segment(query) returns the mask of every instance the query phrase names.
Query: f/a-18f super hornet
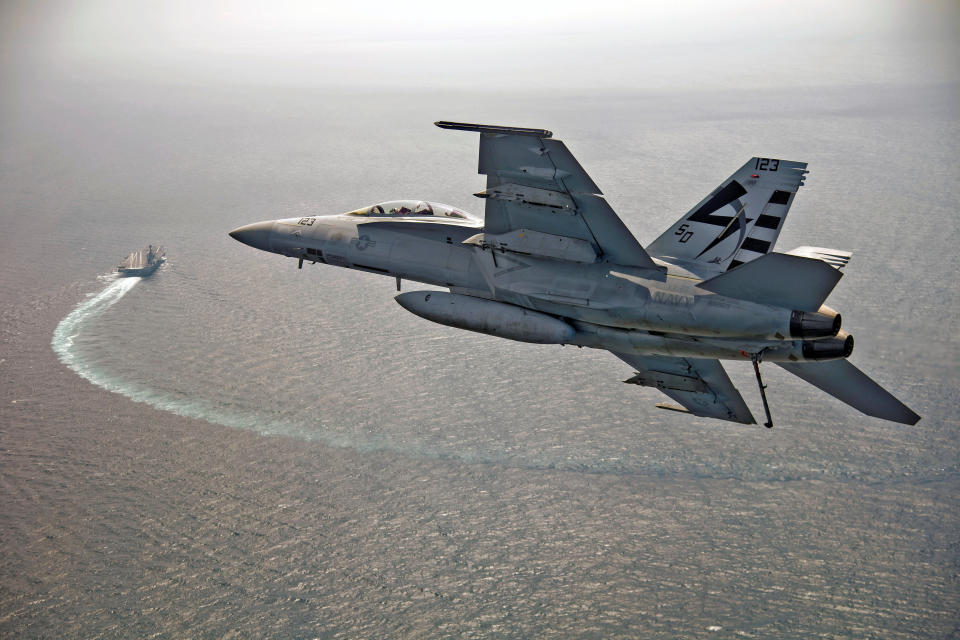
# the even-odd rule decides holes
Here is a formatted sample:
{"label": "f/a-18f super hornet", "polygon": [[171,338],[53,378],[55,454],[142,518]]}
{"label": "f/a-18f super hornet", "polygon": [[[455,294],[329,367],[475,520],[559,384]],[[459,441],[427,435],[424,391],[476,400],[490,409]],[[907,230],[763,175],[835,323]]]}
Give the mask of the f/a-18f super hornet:
{"label": "f/a-18f super hornet", "polygon": [[773,426],[758,364],[770,361],[868,415],[912,425],[921,418],[848,361],[855,341],[841,327],[841,315],[824,304],[852,253],[808,246],[781,253],[772,250],[806,172],[806,163],[768,158],[752,158],[644,249],[605,200],[599,188],[566,147],[548,130],[443,122],[438,127],[480,133],[479,173],[487,175],[486,188],[475,195],[486,202],[483,221],[453,207],[428,201],[400,200],[376,204],[339,215],[298,217],[249,224],[230,232],[231,237],[256,248],[313,263],[323,263],[395,277],[398,291],[403,279],[448,289],[400,293],[395,300],[409,312],[441,324],[529,343],[572,345],[608,350],[635,370],[625,382],[656,388],[677,402],[657,407],[753,425],[754,417],[718,360],[752,361],[766,415],[765,427]]}

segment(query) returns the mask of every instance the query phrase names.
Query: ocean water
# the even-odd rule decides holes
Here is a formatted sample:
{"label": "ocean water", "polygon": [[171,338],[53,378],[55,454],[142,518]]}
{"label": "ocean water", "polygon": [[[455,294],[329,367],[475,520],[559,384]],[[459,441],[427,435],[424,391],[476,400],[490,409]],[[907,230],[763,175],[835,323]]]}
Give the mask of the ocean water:
{"label": "ocean water", "polygon": [[[156,198],[150,209],[130,210],[126,201],[111,202],[133,244],[166,243],[171,262],[139,287],[114,280],[82,303],[57,327],[52,347],[66,364],[97,385],[168,411],[269,434],[284,434],[362,450],[386,449],[417,456],[603,472],[690,473],[760,479],[841,475],[887,478],[957,469],[949,407],[956,401],[956,297],[934,274],[955,265],[956,216],[942,190],[957,184],[958,163],[951,144],[956,124],[913,121],[914,111],[858,115],[863,109],[842,92],[805,106],[810,115],[756,116],[723,95],[708,122],[697,107],[684,119],[674,112],[655,111],[661,122],[649,123],[649,96],[623,97],[604,109],[602,130],[586,114],[571,118],[570,105],[539,115],[581,158],[640,239],[649,241],[755,152],[810,161],[811,171],[778,246],[785,250],[803,244],[851,249],[856,256],[829,302],[844,314],[846,328],[858,338],[854,361],[926,416],[923,430],[870,421],[774,367],[767,367],[775,418],[782,428],[775,439],[744,428],[667,414],[652,407],[660,395],[620,384],[631,372],[605,352],[513,343],[433,325],[410,315],[393,302],[393,280],[317,264],[298,272],[295,261],[245,248],[225,235],[230,228],[262,219],[338,212],[396,196],[451,202],[480,213],[483,203],[468,196],[477,189],[475,136],[440,131],[430,126],[429,111],[399,132],[364,122],[363,142],[325,129],[304,140],[303,120],[284,113],[289,129],[257,133],[270,139],[244,142],[251,155],[232,155],[228,171],[254,183],[180,205],[193,188],[142,190],[139,198]],[[755,412],[761,413],[748,365],[727,365]],[[305,95],[302,108],[330,126],[337,113],[322,96]],[[183,173],[202,174],[223,166],[209,156],[186,156]],[[850,450],[842,459],[823,459],[840,431]],[[278,203],[261,191],[306,176],[300,189],[288,184]],[[180,143],[215,149],[217,133]],[[746,440],[751,455],[722,445],[729,439]],[[885,447],[859,446],[860,436],[873,441],[881,433]],[[768,449],[782,446],[790,440],[788,457]],[[101,209],[94,214],[112,224],[110,213]],[[941,445],[913,449],[917,440]],[[249,137],[238,118],[234,131]],[[177,166],[143,158],[150,166]],[[258,157],[273,152],[293,159]],[[678,437],[678,426],[695,438]],[[238,144],[225,132],[228,147]]]}
{"label": "ocean water", "polygon": [[[540,94],[405,93],[101,84],[32,87],[32,94],[9,104],[3,140],[3,253],[17,276],[0,281],[4,297],[71,287],[80,293],[46,339],[60,363],[103,390],[158,410],[259,434],[264,452],[291,440],[434,470],[473,480],[434,489],[434,500],[453,507],[419,525],[458,537],[459,563],[387,555],[406,574],[426,570],[437,587],[429,606],[384,577],[397,621],[389,624],[351,594],[331,596],[341,607],[322,616],[324,596],[308,605],[312,616],[244,619],[244,634],[283,637],[322,635],[628,636],[781,637],[948,637],[958,631],[958,380],[957,193],[960,181],[958,86],[859,86],[745,95],[732,91],[569,93],[544,101]],[[852,361],[924,417],[915,428],[868,418],[772,365],[763,370],[776,426],[771,431],[661,411],[657,392],[620,383],[633,372],[605,351],[520,344],[431,324],[394,304],[394,280],[324,265],[305,265],[246,247],[226,236],[231,228],[264,219],[337,213],[394,197],[431,199],[479,213],[476,135],[433,128],[439,118],[544,127],[566,142],[640,241],[646,244],[752,155],[808,161],[810,173],[791,210],[778,249],[810,245],[852,250],[855,254],[830,300],[857,341]],[[149,242],[167,246],[169,262],[150,278],[117,279],[109,273],[124,254]],[[543,472],[573,487],[605,487],[605,494],[583,489],[597,504],[536,502]],[[612,564],[563,563],[573,536],[589,539],[591,527],[602,533]],[[163,633],[215,636],[231,628],[231,617],[213,616],[179,627],[156,622]],[[756,416],[763,414],[751,369],[736,362],[726,368]],[[591,519],[591,508],[608,515],[622,508],[639,517],[624,534]],[[124,632],[90,615],[71,630],[90,637]],[[181,615],[185,602],[173,583],[168,600],[149,619]],[[511,499],[493,501],[469,488],[480,474]],[[493,571],[489,544],[508,545],[520,545],[497,560],[522,569]],[[332,561],[303,561],[304,584],[330,570]],[[448,595],[456,590],[484,594],[484,605],[472,610]],[[545,528],[525,524],[524,499],[540,518],[569,517]],[[247,548],[252,592],[263,577],[255,545]],[[381,487],[372,481],[357,488],[358,500]],[[359,551],[361,567],[385,559]]]}

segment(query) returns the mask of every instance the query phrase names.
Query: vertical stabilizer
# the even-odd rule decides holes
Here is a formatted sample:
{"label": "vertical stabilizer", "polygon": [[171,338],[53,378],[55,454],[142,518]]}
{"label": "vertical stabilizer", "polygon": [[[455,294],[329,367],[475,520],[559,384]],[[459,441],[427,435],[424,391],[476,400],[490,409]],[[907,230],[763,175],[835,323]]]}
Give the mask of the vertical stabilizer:
{"label": "vertical stabilizer", "polygon": [[750,160],[647,247],[648,253],[658,257],[702,264],[718,271],[725,271],[769,253],[773,248],[798,188],[803,184],[807,163],[756,157]]}

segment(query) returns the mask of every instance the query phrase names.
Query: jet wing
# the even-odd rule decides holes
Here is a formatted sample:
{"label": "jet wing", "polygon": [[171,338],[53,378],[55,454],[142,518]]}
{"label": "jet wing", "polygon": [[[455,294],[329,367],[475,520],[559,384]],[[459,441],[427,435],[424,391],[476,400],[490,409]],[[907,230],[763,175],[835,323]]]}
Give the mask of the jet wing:
{"label": "jet wing", "polygon": [[714,418],[747,424],[756,424],[755,419],[717,359],[684,358],[657,356],[642,356],[618,352],[611,353],[636,369],[636,374],[624,382],[657,388],[683,406],[681,407],[658,403],[659,408],[691,413],[697,416]]}
{"label": "jet wing", "polygon": [[597,255],[597,261],[644,268],[657,268],[647,253],[602,196],[602,192],[562,142],[552,138],[552,133],[547,130],[472,124],[441,121],[434,124],[441,128],[480,132],[479,173],[487,175],[487,188],[476,195],[486,200],[484,233],[489,234],[503,234],[519,230],[530,230],[546,234],[583,240],[589,243]]}

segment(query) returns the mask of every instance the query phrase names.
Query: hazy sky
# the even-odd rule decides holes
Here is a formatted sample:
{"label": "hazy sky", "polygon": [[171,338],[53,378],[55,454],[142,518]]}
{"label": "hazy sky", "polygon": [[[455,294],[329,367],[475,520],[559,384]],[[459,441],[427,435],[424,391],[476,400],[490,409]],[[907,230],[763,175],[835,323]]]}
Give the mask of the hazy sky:
{"label": "hazy sky", "polygon": [[453,3],[448,0],[385,2],[122,0],[77,0],[54,2],[4,2],[0,15],[5,64],[22,72],[33,66],[82,75],[90,73],[189,82],[273,83],[303,85],[413,86],[477,88],[747,87],[894,82],[957,81],[960,2],[872,0],[735,1],[679,0],[640,2],[605,0],[578,2],[491,0],[479,3]]}

